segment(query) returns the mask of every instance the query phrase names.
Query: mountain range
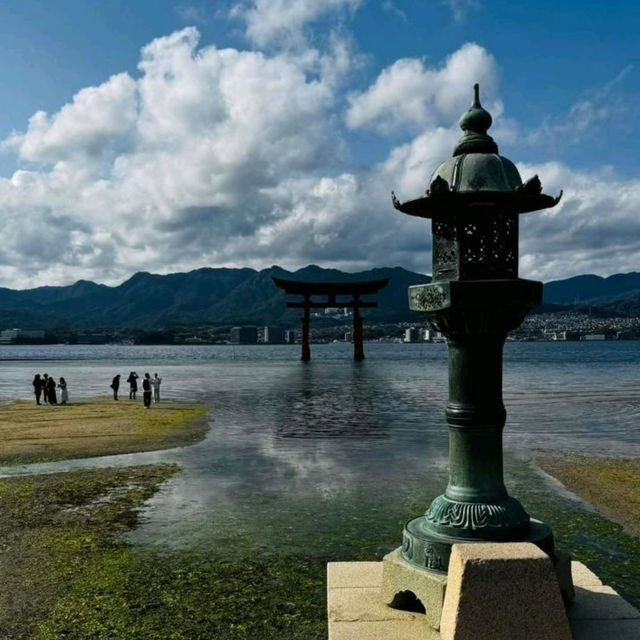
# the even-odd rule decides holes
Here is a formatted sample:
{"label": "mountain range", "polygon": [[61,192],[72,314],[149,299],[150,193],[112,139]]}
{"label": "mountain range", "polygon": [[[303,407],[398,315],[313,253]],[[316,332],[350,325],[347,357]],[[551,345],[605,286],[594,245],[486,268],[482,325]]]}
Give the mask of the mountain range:
{"label": "mountain range", "polygon": [[[250,268],[202,268],[190,272],[161,275],[139,272],[118,286],[110,286],[82,280],[68,286],[46,286],[25,290],[0,289],[0,328],[19,327],[27,329],[163,329],[180,325],[282,324],[292,326],[297,323],[299,312],[285,308],[285,293],[273,285],[272,276],[321,282],[363,280],[390,278],[389,285],[378,294],[379,308],[367,312],[370,318],[380,322],[419,321],[421,315],[408,311],[407,288],[412,285],[429,282],[431,277],[399,268],[379,268],[357,273],[349,273],[311,265],[292,273],[276,266],[258,271]],[[544,303],[554,308],[588,305],[616,315],[640,315],[640,272],[604,277],[585,275],[546,283]]]}

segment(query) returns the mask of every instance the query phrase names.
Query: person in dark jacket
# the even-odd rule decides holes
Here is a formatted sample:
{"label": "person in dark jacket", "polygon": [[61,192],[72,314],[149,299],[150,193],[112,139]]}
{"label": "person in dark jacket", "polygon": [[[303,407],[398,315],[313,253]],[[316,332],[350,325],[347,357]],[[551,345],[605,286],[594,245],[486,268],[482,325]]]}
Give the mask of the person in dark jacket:
{"label": "person in dark jacket", "polygon": [[149,408],[151,404],[151,399],[152,395],[150,374],[145,372],[145,376],[143,382],[143,396],[144,408]]}
{"label": "person in dark jacket", "polygon": [[137,380],[139,376],[135,371],[131,371],[127,380],[130,386],[129,399],[135,400],[138,388]]}
{"label": "person in dark jacket", "polygon": [[113,396],[114,400],[118,401],[118,391],[120,383],[120,374],[119,374],[115,376],[114,377],[110,386],[113,391]]}
{"label": "person in dark jacket", "polygon": [[47,382],[48,396],[48,400],[49,404],[53,405],[57,405],[56,384],[54,377],[49,377]]}
{"label": "person in dark jacket", "polygon": [[36,401],[37,405],[41,404],[40,400],[41,398],[43,387],[43,382],[41,378],[40,374],[36,374],[32,383],[33,384]]}

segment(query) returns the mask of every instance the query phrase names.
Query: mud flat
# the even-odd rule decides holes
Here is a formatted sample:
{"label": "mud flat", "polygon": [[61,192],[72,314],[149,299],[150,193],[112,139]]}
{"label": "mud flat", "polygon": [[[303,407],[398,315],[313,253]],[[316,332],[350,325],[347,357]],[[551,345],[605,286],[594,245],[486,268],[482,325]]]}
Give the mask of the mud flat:
{"label": "mud flat", "polygon": [[116,402],[111,399],[100,398],[95,400],[64,405],[37,405],[33,402],[21,401],[0,406],[0,465],[18,464],[158,450],[189,444],[202,439],[208,428],[207,407],[173,402],[164,402],[145,410],[140,401],[123,400]]}
{"label": "mud flat", "polygon": [[619,523],[635,535],[640,535],[640,460],[635,458],[559,457],[545,457],[537,461],[542,468],[561,482],[570,490],[590,503],[610,519]]}

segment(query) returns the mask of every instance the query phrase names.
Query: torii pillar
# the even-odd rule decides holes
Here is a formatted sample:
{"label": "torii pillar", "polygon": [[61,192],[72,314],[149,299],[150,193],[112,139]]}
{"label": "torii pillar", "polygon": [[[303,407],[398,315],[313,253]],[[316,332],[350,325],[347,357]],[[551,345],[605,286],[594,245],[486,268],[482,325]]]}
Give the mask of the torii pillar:
{"label": "torii pillar", "polygon": [[301,360],[307,362],[311,360],[310,345],[310,294],[305,294],[304,299],[303,314],[301,320]]}

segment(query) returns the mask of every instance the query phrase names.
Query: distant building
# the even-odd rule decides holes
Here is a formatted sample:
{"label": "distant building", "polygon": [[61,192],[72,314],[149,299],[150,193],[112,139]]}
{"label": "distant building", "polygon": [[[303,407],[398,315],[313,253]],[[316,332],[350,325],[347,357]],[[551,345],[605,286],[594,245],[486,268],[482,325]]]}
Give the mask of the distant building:
{"label": "distant building", "polygon": [[13,343],[20,333],[21,330],[17,328],[13,329],[7,329],[0,332],[0,344],[8,344]]}
{"label": "distant building", "polygon": [[337,307],[328,307],[324,309],[324,315],[329,316],[335,319],[342,319],[350,317],[352,313],[349,308]]}
{"label": "distant building", "polygon": [[353,333],[349,331],[350,332],[345,332],[344,337],[344,341],[350,343],[353,341]]}
{"label": "distant building", "polygon": [[581,335],[579,332],[569,331],[564,331],[554,332],[552,339],[556,341],[578,341],[581,339]]}
{"label": "distant building", "polygon": [[230,342],[233,344],[257,344],[258,330],[256,326],[245,326],[241,327],[233,327],[230,332]]}
{"label": "distant building", "polygon": [[266,326],[262,328],[262,342],[265,344],[285,344],[285,334],[284,329],[278,327]]}
{"label": "distant building", "polygon": [[295,344],[296,340],[296,334],[295,330],[290,329],[285,331],[285,343],[288,344]]}
{"label": "distant building", "polygon": [[432,342],[436,340],[442,340],[442,334],[434,329],[422,329],[421,334],[422,340],[428,342]]}
{"label": "distant building", "polygon": [[420,330],[414,327],[412,327],[405,330],[404,339],[404,343],[413,343],[421,341]]}
{"label": "distant building", "polygon": [[42,341],[45,337],[45,332],[42,330],[25,330],[17,328],[0,331],[0,344],[11,344],[17,342],[26,342],[30,340]]}
{"label": "distant building", "polygon": [[581,339],[584,341],[603,341],[607,339],[607,338],[606,334],[600,333],[602,334],[588,334],[584,335]]}

